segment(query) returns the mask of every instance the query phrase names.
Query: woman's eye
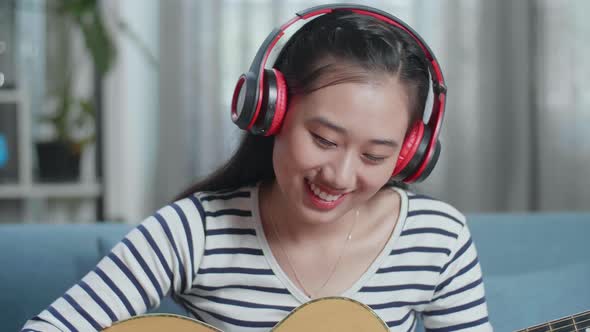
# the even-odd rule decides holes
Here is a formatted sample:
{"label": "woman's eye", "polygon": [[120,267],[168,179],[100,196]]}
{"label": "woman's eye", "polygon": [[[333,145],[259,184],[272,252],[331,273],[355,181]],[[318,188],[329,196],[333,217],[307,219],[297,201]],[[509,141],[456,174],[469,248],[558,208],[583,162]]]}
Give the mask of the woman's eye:
{"label": "woman's eye", "polygon": [[369,161],[373,163],[379,163],[385,160],[387,158],[382,156],[377,156],[369,154],[364,154],[364,157]]}
{"label": "woman's eye", "polygon": [[335,147],[336,145],[336,143],[330,141],[316,134],[312,133],[311,132],[312,137],[313,137],[315,142],[321,146],[324,147]]}

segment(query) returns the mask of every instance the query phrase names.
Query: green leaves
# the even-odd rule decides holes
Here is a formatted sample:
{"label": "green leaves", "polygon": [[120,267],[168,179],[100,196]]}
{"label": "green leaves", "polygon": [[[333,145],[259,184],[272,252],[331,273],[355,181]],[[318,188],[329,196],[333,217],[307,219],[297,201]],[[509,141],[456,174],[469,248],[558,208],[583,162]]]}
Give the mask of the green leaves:
{"label": "green leaves", "polygon": [[[73,28],[81,31],[86,49],[91,58],[96,75],[100,78],[104,77],[114,65],[117,55],[116,46],[106,25],[100,7],[101,0],[48,0],[48,10],[59,18],[65,20],[67,24],[73,24]],[[68,142],[78,150],[83,149],[85,145],[94,141],[95,137],[94,131],[81,137],[81,132],[88,128],[88,124],[94,124],[96,111],[95,107],[96,103],[93,96],[83,98],[74,96],[71,87],[72,73],[67,69],[63,86],[59,91],[59,102],[55,114],[40,116],[41,121],[51,122],[57,135],[56,140]],[[158,62],[155,56],[150,53],[149,49],[126,23],[114,17],[115,29],[125,34],[145,56],[147,60],[154,68],[158,68]]]}
{"label": "green leaves", "polygon": [[81,30],[83,35],[85,44],[93,60],[97,74],[102,75],[106,74],[113,65],[116,55],[116,49],[110,36],[105,27],[98,0],[61,0],[58,5],[57,12],[61,15],[72,20]]}

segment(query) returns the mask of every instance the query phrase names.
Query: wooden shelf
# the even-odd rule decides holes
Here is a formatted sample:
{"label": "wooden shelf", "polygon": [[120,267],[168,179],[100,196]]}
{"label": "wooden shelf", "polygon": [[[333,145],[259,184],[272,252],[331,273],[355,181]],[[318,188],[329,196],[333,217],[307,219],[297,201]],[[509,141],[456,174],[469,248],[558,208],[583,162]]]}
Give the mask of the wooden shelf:
{"label": "wooden shelf", "polygon": [[0,89],[0,104],[18,104],[21,100],[22,96],[19,90],[11,89]]}
{"label": "wooden shelf", "polygon": [[[58,20],[47,11],[43,2],[34,2],[30,9],[35,11],[35,15],[31,16],[29,11],[16,10],[12,13],[14,21],[7,22],[15,29],[11,47],[14,51],[14,61],[9,84],[0,88],[0,115],[8,120],[4,127],[8,127],[9,151],[11,159],[10,172],[3,173],[0,189],[0,221],[17,221],[28,222],[38,220],[71,222],[75,220],[95,220],[99,200],[104,191],[104,186],[99,179],[95,179],[95,150],[89,151],[86,159],[80,161],[80,177],[72,182],[42,183],[36,180],[37,171],[35,140],[44,134],[45,127],[38,122],[38,116],[51,108],[47,98],[51,95],[51,86],[59,82],[60,78],[49,77],[47,70],[49,53],[45,44],[61,36],[62,30],[46,31],[47,20]],[[86,63],[72,78],[76,82],[83,82],[84,87],[75,91],[75,95],[91,93],[93,85],[85,86],[94,80],[93,75],[86,72]],[[85,56],[77,50],[67,50],[62,54],[73,57]],[[16,22],[27,21],[25,29],[17,29]],[[58,68],[56,73],[62,71]]]}
{"label": "wooden shelf", "polygon": [[99,196],[101,193],[101,186],[97,183],[79,183],[61,184],[38,184],[26,185],[10,184],[0,185],[0,199],[41,198],[93,198]]}

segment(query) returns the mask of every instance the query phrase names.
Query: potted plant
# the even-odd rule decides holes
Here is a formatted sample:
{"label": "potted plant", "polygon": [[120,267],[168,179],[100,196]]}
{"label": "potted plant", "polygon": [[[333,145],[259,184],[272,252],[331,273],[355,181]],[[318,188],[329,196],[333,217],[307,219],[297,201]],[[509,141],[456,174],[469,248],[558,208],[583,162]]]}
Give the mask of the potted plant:
{"label": "potted plant", "polygon": [[[95,135],[94,131],[96,114],[94,97],[77,97],[72,90],[72,65],[67,63],[62,66],[63,74],[62,83],[53,84],[59,87],[53,90],[54,107],[50,114],[42,114],[39,118],[41,125],[50,126],[53,132],[49,140],[39,141],[36,144],[39,180],[43,182],[52,182],[75,181],[79,177],[80,161],[84,148],[95,141]],[[85,48],[90,57],[95,76],[101,78],[109,71],[116,56],[116,51],[112,40],[105,27],[99,6],[99,0],[54,0],[47,3],[49,15],[56,15],[56,21],[65,26],[62,33],[67,35],[69,28],[80,30],[83,39]],[[63,56],[67,59],[69,50],[69,38],[62,39],[64,52]],[[58,77],[52,77],[53,82],[59,82]]]}
{"label": "potted plant", "polygon": [[[37,143],[37,152],[39,171],[39,180],[46,182],[51,181],[67,181],[76,180],[79,176],[79,167],[81,155],[85,147],[95,141],[96,101],[93,96],[84,98],[76,97],[72,90],[72,75],[70,63],[62,63],[64,73],[59,73],[54,76],[63,76],[63,83],[54,93],[56,102],[51,113],[40,116],[41,123],[52,127],[53,134],[50,140]],[[85,48],[90,57],[96,78],[95,84],[100,84],[101,79],[109,72],[116,58],[116,49],[111,37],[105,26],[100,7],[100,0],[53,0],[48,3],[48,11],[59,19],[59,24],[64,24],[65,28],[62,34],[67,35],[69,27],[81,32]],[[157,62],[141,41],[128,27],[123,21],[117,21],[117,28],[129,37],[149,60],[152,65],[157,66]],[[69,47],[63,47],[66,51],[63,57],[68,58]],[[62,42],[67,46],[70,40],[66,37]]]}
{"label": "potted plant", "polygon": [[39,180],[46,182],[53,182],[74,181],[79,177],[80,161],[84,148],[95,141],[94,125],[95,117],[94,104],[92,98],[78,99],[74,98],[71,93],[71,77],[66,74],[65,82],[54,113],[50,115],[41,115],[39,120],[52,125],[54,134],[51,140],[37,142],[36,145],[39,169],[38,174]]}

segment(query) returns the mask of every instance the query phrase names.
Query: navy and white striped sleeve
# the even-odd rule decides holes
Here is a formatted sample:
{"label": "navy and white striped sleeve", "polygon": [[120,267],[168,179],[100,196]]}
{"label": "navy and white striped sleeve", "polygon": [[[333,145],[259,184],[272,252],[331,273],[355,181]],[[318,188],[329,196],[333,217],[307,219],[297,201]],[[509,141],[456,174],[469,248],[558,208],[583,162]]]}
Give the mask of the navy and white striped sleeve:
{"label": "navy and white striped sleeve", "polygon": [[195,275],[204,249],[204,236],[202,220],[204,213],[199,201],[195,199],[184,199],[163,208],[137,226],[100,261],[97,266],[45,310],[25,324],[22,331],[100,331],[117,321],[141,314],[152,308],[159,306],[161,298],[169,294],[178,294],[188,291]]}
{"label": "navy and white striped sleeve", "polygon": [[427,332],[476,331],[481,332],[494,331],[489,321],[481,270],[476,249],[471,237],[467,224],[464,224],[457,239],[456,245],[449,257],[449,261],[443,266],[432,298],[422,313],[425,327]]}

